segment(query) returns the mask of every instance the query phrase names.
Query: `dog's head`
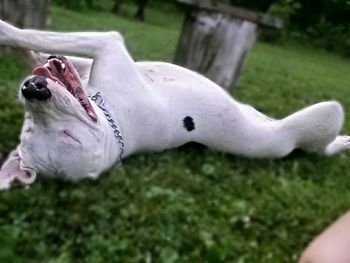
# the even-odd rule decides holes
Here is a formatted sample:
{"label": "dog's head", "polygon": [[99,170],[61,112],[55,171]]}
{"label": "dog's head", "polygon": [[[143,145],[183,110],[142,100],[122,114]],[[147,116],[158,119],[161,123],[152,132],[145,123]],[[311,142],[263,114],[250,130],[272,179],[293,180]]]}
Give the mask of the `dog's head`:
{"label": "dog's head", "polygon": [[[21,86],[20,97],[29,111],[38,110],[38,107],[40,107],[39,111],[61,111],[74,116],[84,121],[97,122],[97,115],[92,105],[89,100],[85,90],[82,84],[78,73],[70,62],[63,56],[50,56],[47,63],[45,65],[34,68],[32,72],[33,75],[26,79]],[[45,110],[40,106],[40,102],[45,102],[47,106]]]}
{"label": "dog's head", "polygon": [[[13,167],[17,167],[18,173],[32,171],[26,175],[33,177],[37,172],[49,175],[68,177],[73,179],[96,176],[100,171],[99,164],[103,155],[104,137],[104,130],[101,123],[96,105],[91,103],[83,86],[78,73],[70,62],[64,56],[50,56],[46,64],[33,69],[32,75],[25,79],[21,85],[19,93],[20,100],[25,108],[25,119],[21,136],[21,143],[18,148],[17,164],[11,164],[11,172],[15,173]],[[0,177],[4,177],[4,166],[0,173]],[[14,174],[6,174],[7,177],[15,178]],[[26,176],[16,176],[20,180]],[[23,183],[31,182],[27,180]]]}

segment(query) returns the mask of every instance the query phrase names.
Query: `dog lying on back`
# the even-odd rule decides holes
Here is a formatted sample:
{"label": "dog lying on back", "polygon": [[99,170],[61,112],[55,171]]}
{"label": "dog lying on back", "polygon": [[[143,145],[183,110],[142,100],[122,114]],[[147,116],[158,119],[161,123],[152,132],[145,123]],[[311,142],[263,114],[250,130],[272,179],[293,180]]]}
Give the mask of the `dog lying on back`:
{"label": "dog lying on back", "polygon": [[[311,152],[317,152],[330,155],[350,148],[350,137],[338,135],[343,125],[344,115],[341,105],[336,101],[322,102],[303,109],[281,120],[271,119],[247,105],[237,102],[218,86],[203,76],[181,67],[172,64],[159,62],[134,62],[127,51],[120,34],[116,32],[90,33],[60,33],[19,29],[0,20],[0,44],[51,54],[61,54],[56,56],[34,55],[37,61],[45,60],[41,65],[34,68],[31,76],[27,77],[20,86],[19,97],[25,108],[25,117],[18,147],[10,155],[0,171],[0,188],[9,188],[14,180],[26,185],[33,183],[37,174],[76,180],[87,177],[94,178],[123,158],[135,153],[149,151],[160,151],[182,145],[188,142],[198,142],[218,151],[258,158],[277,158],[285,156],[296,148]],[[66,57],[62,55],[74,55],[74,57]]]}

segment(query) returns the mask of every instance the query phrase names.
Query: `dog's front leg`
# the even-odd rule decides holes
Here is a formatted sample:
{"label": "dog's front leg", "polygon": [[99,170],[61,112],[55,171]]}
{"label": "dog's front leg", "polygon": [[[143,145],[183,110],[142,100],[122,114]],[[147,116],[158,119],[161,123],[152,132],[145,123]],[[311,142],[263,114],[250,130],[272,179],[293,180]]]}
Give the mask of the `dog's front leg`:
{"label": "dog's front leg", "polygon": [[19,29],[0,20],[0,45],[6,45],[25,49],[53,54],[62,54],[75,55],[93,58],[93,64],[90,77],[89,84],[93,87],[99,88],[114,87],[118,85],[122,86],[127,89],[141,86],[140,83],[143,83],[143,78],[134,63],[134,62],[126,50],[122,36],[117,32],[93,32],[71,33],[62,33],[23,29]]}
{"label": "dog's front leg", "polygon": [[122,37],[116,32],[92,33],[60,33],[17,28],[5,22],[0,20],[0,44],[10,46],[21,48],[48,53],[54,53],[78,55],[94,58],[100,54],[101,50],[105,49],[109,42],[114,41],[112,42],[118,41],[122,42]]}

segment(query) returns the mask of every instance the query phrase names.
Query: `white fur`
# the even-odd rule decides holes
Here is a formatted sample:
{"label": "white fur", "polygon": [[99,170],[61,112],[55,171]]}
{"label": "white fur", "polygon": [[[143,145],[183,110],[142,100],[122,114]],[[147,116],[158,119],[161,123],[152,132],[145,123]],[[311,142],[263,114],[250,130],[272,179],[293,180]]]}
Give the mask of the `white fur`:
{"label": "white fur", "polygon": [[[299,111],[281,120],[274,120],[257,111],[250,106],[237,102],[218,86],[208,79],[194,72],[172,64],[159,62],[145,62],[135,63],[127,52],[120,34],[116,32],[96,33],[58,33],[18,29],[0,20],[0,43],[29,50],[48,53],[81,56],[86,58],[69,57],[79,74],[85,87],[90,94],[101,91],[106,101],[106,106],[114,119],[118,121],[125,144],[124,157],[135,153],[149,151],[160,151],[178,146],[192,141],[204,144],[211,148],[229,153],[261,158],[271,158],[287,156],[294,148],[327,154],[333,154],[350,148],[349,136],[338,136],[343,124],[344,114],[341,105],[335,101],[319,103]],[[94,178],[114,164],[119,156],[119,146],[109,125],[100,109],[93,104],[98,116],[97,124],[91,121],[77,101],[57,83],[49,81],[48,87],[54,96],[48,102],[31,102],[23,101],[26,112],[21,138],[21,142],[17,149],[18,156],[16,164],[11,157],[0,172],[0,187],[7,188],[15,176],[5,167],[18,167],[19,174],[24,169],[52,176],[60,176],[74,180],[86,177]],[[192,131],[186,130],[183,123],[186,116],[191,116],[196,128]],[[33,54],[34,62],[45,63],[45,55]],[[66,129],[74,136],[68,138],[64,133]],[[29,181],[19,179],[25,184]]]}

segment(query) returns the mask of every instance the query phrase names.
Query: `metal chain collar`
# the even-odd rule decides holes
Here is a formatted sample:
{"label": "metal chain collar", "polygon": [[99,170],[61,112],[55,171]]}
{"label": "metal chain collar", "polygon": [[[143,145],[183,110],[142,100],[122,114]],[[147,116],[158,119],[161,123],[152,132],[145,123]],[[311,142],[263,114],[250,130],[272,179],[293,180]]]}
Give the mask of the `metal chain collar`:
{"label": "metal chain collar", "polygon": [[125,146],[122,135],[115,121],[114,121],[106,108],[105,103],[105,101],[101,93],[102,92],[98,92],[94,95],[88,97],[101,109],[105,116],[110,126],[112,127],[115,138],[116,136],[117,141],[120,146],[120,152],[118,156],[117,163],[120,163],[122,159],[122,156],[124,152],[124,148]]}

